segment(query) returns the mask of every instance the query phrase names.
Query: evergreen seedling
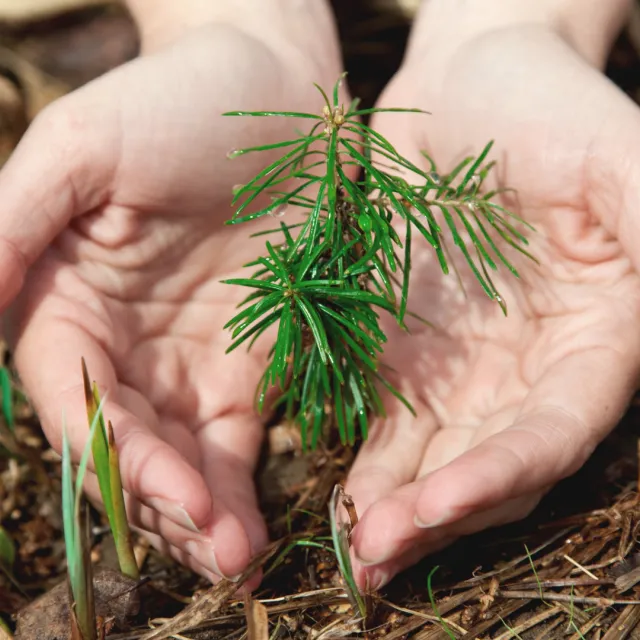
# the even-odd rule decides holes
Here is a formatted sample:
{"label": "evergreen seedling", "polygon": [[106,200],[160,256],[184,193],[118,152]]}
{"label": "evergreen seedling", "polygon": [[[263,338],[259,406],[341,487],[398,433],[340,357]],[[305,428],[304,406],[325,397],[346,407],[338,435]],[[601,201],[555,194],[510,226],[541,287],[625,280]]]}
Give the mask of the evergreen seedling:
{"label": "evergreen seedling", "polygon": [[[419,241],[432,248],[445,275],[449,272],[448,241],[460,252],[486,294],[506,312],[506,307],[489,274],[500,263],[517,277],[517,270],[499,246],[506,245],[529,257],[527,240],[518,227],[522,221],[496,201],[498,189],[482,194],[483,185],[494,163],[487,161],[491,143],[476,157],[468,157],[447,175],[440,176],[432,159],[427,154],[422,168],[400,155],[388,140],[360,120],[365,116],[380,111],[411,112],[422,118],[426,112],[416,109],[357,109],[357,100],[346,109],[339,102],[340,81],[336,82],[331,100],[318,86],[325,102],[322,113],[230,111],[229,116],[298,118],[310,122],[310,131],[291,140],[229,152],[233,158],[249,153],[282,149],[284,153],[248,182],[236,188],[233,200],[235,212],[228,224],[242,224],[267,216],[280,217],[287,209],[303,211],[302,221],[288,224],[281,220],[278,228],[260,233],[276,239],[267,240],[265,254],[245,266],[255,268],[252,276],[225,280],[252,290],[227,326],[234,338],[228,352],[247,343],[249,347],[272,326],[276,336],[257,393],[258,410],[263,410],[269,388],[276,387],[286,419],[301,426],[303,445],[315,447],[327,426],[335,426],[343,443],[354,444],[357,432],[366,439],[371,416],[384,416],[381,387],[412,408],[381,370],[380,359],[387,337],[380,323],[380,313],[390,314],[404,330],[408,307],[412,245]],[[270,198],[266,206],[252,208],[266,197]]]}

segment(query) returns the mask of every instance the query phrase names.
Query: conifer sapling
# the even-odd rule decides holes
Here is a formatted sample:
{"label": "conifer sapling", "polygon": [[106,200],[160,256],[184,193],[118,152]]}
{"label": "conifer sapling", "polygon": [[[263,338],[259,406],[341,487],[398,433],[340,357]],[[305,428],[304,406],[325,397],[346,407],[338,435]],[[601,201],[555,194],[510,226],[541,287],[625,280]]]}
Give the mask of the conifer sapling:
{"label": "conifer sapling", "polygon": [[[300,118],[310,122],[309,132],[291,140],[229,152],[232,158],[249,153],[282,149],[283,154],[248,182],[236,188],[233,200],[235,212],[228,224],[242,224],[295,207],[304,212],[303,222],[288,224],[281,220],[276,228],[256,235],[267,235],[264,254],[245,266],[255,268],[252,276],[224,281],[252,289],[228,324],[233,340],[228,352],[246,344],[250,348],[271,326],[275,328],[275,340],[270,350],[268,363],[257,390],[257,407],[262,412],[270,387],[278,388],[277,405],[288,420],[300,426],[303,445],[313,448],[329,427],[337,427],[342,443],[354,445],[358,431],[365,440],[371,416],[385,416],[380,389],[386,389],[411,409],[410,405],[388,380],[380,360],[387,337],[380,324],[381,313],[391,314],[404,330],[406,315],[413,315],[407,305],[410,284],[412,243],[427,243],[436,254],[442,273],[450,273],[447,239],[459,250],[487,296],[506,312],[506,306],[488,274],[502,263],[516,278],[519,274],[499,246],[508,245],[531,259],[521,227],[527,224],[495,200],[503,190],[481,191],[494,162],[486,162],[492,143],[487,144],[478,156],[466,158],[447,175],[439,175],[432,159],[425,153],[424,169],[401,156],[389,141],[362,121],[363,116],[382,111],[411,112],[422,118],[426,112],[416,109],[360,109],[355,100],[347,109],[339,103],[340,79],[333,88],[332,99],[318,86],[325,102],[321,113],[231,111],[228,116]],[[251,205],[267,193],[271,199],[265,207],[254,209]]]}

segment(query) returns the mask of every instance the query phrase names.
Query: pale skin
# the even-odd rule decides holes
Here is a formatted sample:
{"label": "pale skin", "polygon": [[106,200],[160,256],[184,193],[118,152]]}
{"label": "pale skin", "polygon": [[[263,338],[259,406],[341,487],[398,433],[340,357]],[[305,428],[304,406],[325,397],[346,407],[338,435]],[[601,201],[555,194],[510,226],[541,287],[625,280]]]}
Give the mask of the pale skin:
{"label": "pale skin", "polygon": [[[145,55],[62,100],[36,121],[0,175],[0,267],[4,276],[0,294],[19,371],[53,446],[60,450],[62,413],[65,409],[76,456],[86,440],[79,361],[82,355],[109,399],[105,410],[115,424],[131,521],[159,547],[212,580],[237,575],[268,539],[256,502],[252,474],[263,436],[262,419],[252,411],[253,389],[263,366],[264,349],[224,356],[229,337],[222,328],[243,292],[220,284],[261,248],[247,241],[248,229],[225,229],[231,187],[248,179],[264,159],[226,161],[228,149],[283,138],[292,123],[222,121],[218,114],[230,108],[320,110],[311,81],[330,87],[342,69],[330,14],[321,2],[313,4],[314,15],[259,3],[245,14],[253,21],[236,28],[231,12],[194,0],[182,25],[168,3],[131,2],[144,37]],[[538,228],[533,247],[542,267],[521,264],[522,283],[506,276],[494,278],[510,308],[506,320],[465,274],[467,299],[460,297],[453,279],[438,276],[428,249],[416,252],[412,304],[442,330],[417,329],[411,338],[391,326],[387,360],[403,373],[396,381],[416,405],[418,419],[390,403],[390,419],[375,425],[346,482],[362,518],[353,536],[358,581],[380,587],[402,569],[459,536],[525,516],[550,486],[578,468],[621,416],[636,385],[640,362],[640,261],[638,257],[640,209],[640,111],[599,71],[628,3],[612,2],[595,29],[569,1],[560,13],[536,2],[536,15],[527,15],[529,3],[489,1],[470,0],[459,7],[433,0],[423,6],[404,65],[381,98],[380,105],[426,108],[433,116],[379,116],[374,125],[414,162],[424,147],[445,167],[494,138],[503,179],[518,190],[520,213]],[[89,478],[89,492],[97,498],[95,478]]]}

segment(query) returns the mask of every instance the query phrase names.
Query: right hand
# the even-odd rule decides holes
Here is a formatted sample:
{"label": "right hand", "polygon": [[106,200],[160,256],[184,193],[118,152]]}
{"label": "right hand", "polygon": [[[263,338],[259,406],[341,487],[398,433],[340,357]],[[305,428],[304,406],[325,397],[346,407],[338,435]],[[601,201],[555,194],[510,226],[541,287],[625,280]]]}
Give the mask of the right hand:
{"label": "right hand", "polygon": [[[527,235],[540,265],[505,252],[521,272],[518,280],[502,269],[490,277],[509,307],[508,319],[484,293],[465,261],[454,249],[451,258],[458,267],[465,294],[453,276],[444,279],[428,243],[414,245],[409,308],[433,323],[434,329],[418,325],[410,335],[391,327],[385,362],[397,377],[392,379],[413,402],[419,418],[391,402],[387,407],[389,419],[372,424],[369,440],[360,448],[346,487],[361,517],[352,537],[358,583],[379,587],[403,569],[459,537],[525,517],[553,484],[575,472],[620,420],[638,384],[640,369],[640,234],[640,109],[592,65],[606,56],[601,43],[614,40],[600,25],[593,29],[591,46],[578,53],[570,43],[580,41],[580,33],[567,39],[552,21],[538,24],[523,17],[540,4],[507,0],[468,1],[463,9],[446,0],[426,2],[402,68],[386,89],[378,107],[419,107],[434,112],[430,118],[406,114],[376,114],[372,125],[394,145],[400,154],[429,171],[420,151],[424,149],[448,172],[467,153],[479,152],[488,140],[496,140],[490,158],[499,161],[490,183],[497,178],[518,193],[505,203],[538,230]],[[505,23],[519,5],[524,16],[509,27]]]}
{"label": "right hand", "polygon": [[[157,546],[209,578],[237,576],[268,539],[258,507],[252,477],[264,428],[253,407],[254,390],[265,365],[266,352],[223,354],[231,339],[223,327],[246,292],[219,283],[222,278],[238,275],[242,265],[263,250],[264,239],[248,239],[261,225],[237,228],[222,227],[231,214],[229,204],[233,185],[248,181],[268,160],[263,153],[232,162],[225,157],[230,149],[288,139],[301,122],[270,118],[220,118],[222,112],[234,109],[279,109],[320,112],[323,102],[311,82],[331,87],[342,70],[330,18],[324,25],[309,25],[309,40],[327,49],[325,56],[310,55],[283,37],[271,37],[271,44],[227,24],[209,25],[188,33],[158,53],[136,59],[53,104],[38,117],[0,174],[0,274],[0,308],[10,307],[8,327],[17,367],[52,446],[60,452],[64,412],[76,461],[88,437],[80,364],[83,356],[102,393],[109,392],[104,415],[114,423],[130,521]],[[97,480],[92,474],[87,482],[91,497],[98,499]]]}

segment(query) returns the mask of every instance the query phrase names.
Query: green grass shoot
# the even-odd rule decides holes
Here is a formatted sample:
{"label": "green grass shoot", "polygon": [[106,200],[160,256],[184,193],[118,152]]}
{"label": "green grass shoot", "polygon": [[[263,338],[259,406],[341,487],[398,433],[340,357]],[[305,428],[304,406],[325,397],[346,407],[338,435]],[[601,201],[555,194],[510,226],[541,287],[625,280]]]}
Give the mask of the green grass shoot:
{"label": "green grass shoot", "polygon": [[92,449],[95,468],[99,486],[109,524],[114,538],[120,569],[122,573],[136,580],[139,579],[139,571],[133,550],[131,531],[127,519],[119,463],[118,453],[111,423],[105,424],[105,419],[102,412],[97,409],[102,404],[97,385],[91,383],[86,364],[83,358],[82,369],[88,420],[91,425],[97,419],[99,425],[92,437]]}
{"label": "green grass shoot", "polygon": [[13,583],[13,569],[16,553],[15,544],[11,536],[4,527],[0,526],[0,569]]}
{"label": "green grass shoot", "polygon": [[352,604],[363,621],[367,619],[367,609],[365,600],[357,586],[349,553],[350,544],[349,539],[350,525],[341,521],[340,515],[341,511],[340,507],[344,491],[340,485],[335,485],[329,504],[329,516],[332,540],[339,570],[344,582],[345,590]]}
{"label": "green grass shoot", "polygon": [[316,540],[312,536],[309,536],[289,542],[284,548],[276,557],[269,567],[264,573],[265,578],[284,562],[293,549],[298,548],[309,548],[324,549],[322,550],[333,552],[332,548]]}
{"label": "green grass shoot", "polygon": [[[303,118],[310,124],[308,131],[281,142],[230,151],[230,159],[261,151],[276,155],[253,179],[233,189],[234,213],[229,225],[245,223],[269,216],[280,219],[290,207],[303,212],[305,221],[287,224],[281,219],[271,232],[259,232],[266,237],[265,252],[244,266],[255,269],[248,277],[228,279],[226,283],[251,289],[235,316],[225,325],[233,337],[229,352],[243,345],[250,347],[270,328],[275,336],[269,359],[256,393],[257,408],[262,412],[270,388],[277,389],[278,400],[270,409],[281,408],[288,421],[300,427],[304,447],[314,448],[330,429],[336,429],[343,444],[353,445],[358,437],[367,438],[371,416],[385,416],[380,386],[411,408],[410,404],[384,376],[380,361],[387,338],[380,321],[382,312],[391,314],[402,329],[406,329],[405,317],[415,317],[409,302],[412,248],[422,244],[425,251],[434,251],[443,274],[456,269],[449,258],[448,243],[458,251],[486,295],[506,313],[506,306],[489,273],[501,267],[518,277],[519,273],[504,249],[534,259],[526,248],[528,241],[519,227],[527,225],[495,200],[503,190],[481,191],[494,163],[487,160],[493,143],[487,144],[477,157],[467,157],[448,174],[439,175],[434,161],[426,155],[420,167],[401,155],[385,137],[362,122],[362,116],[381,111],[377,109],[357,110],[356,100],[348,108],[338,102],[341,77],[330,96],[317,86],[326,104],[319,113],[233,111],[226,116]],[[416,118],[426,117],[426,112],[416,109],[384,109],[389,111],[414,113]]]}
{"label": "green grass shoot", "polygon": [[13,636],[9,627],[0,616],[0,640],[12,640]]}
{"label": "green grass shoot", "polygon": [[569,615],[569,619],[567,627],[569,629],[573,629],[580,640],[586,640],[580,629],[577,625],[574,619],[575,612],[574,591],[574,585],[571,585],[570,592]]}
{"label": "green grass shoot", "polygon": [[14,400],[13,386],[9,372],[5,366],[0,367],[0,382],[2,409],[2,413],[5,423],[12,432],[14,431],[15,423],[13,408]]}
{"label": "green grass shoot", "polygon": [[[574,617],[575,606],[574,597],[574,587],[572,584],[570,591],[569,617],[568,628],[572,628],[577,636],[582,640],[584,640],[584,636],[575,622]],[[540,599],[542,603],[548,606],[554,606],[546,601],[545,600],[542,585],[535,567],[531,553],[526,544],[524,544],[527,558],[535,578]]]}
{"label": "green grass shoot", "polygon": [[14,540],[8,531],[2,526],[0,526],[0,571],[15,588],[19,592],[26,597],[28,597],[23,588],[18,581],[14,573],[14,567],[16,555],[16,548]]}
{"label": "green grass shoot", "polygon": [[4,527],[0,526],[0,567],[6,571],[12,571],[15,558],[15,545],[13,539]]}
{"label": "green grass shoot", "polygon": [[24,453],[15,436],[15,426],[14,407],[15,396],[14,389],[10,374],[6,367],[0,367],[0,385],[2,408],[2,418],[0,421],[0,456],[5,457],[22,457]]}
{"label": "green grass shoot", "polygon": [[328,524],[328,520],[323,516],[307,509],[301,508],[294,508],[290,510],[293,513],[300,513],[308,516],[314,519],[323,524]]}
{"label": "green grass shoot", "polygon": [[518,640],[523,640],[522,636],[519,635],[502,617],[498,615],[499,620],[501,621],[503,625],[510,633],[510,638],[515,638]]}
{"label": "green grass shoot", "polygon": [[62,485],[62,502],[64,535],[71,599],[72,625],[75,625],[83,640],[96,640],[97,636],[92,567],[88,553],[88,530],[82,498],[83,494],[82,487],[91,450],[91,443],[98,428],[102,411],[102,404],[100,404],[92,421],[88,440],[82,455],[74,484],[71,452],[67,432],[66,420],[63,418]]}
{"label": "green grass shoot", "polygon": [[429,573],[427,579],[427,588],[429,600],[435,615],[437,618],[442,628],[451,640],[457,640],[453,632],[440,613],[435,600],[432,587],[432,578],[440,567],[435,565]]}
{"label": "green grass shoot", "polygon": [[[526,544],[525,545],[525,550],[528,561],[534,575],[540,599],[542,603],[548,606],[554,606],[546,601],[545,600],[542,585],[535,567],[531,553]],[[579,628],[575,622],[574,617],[575,606],[574,599],[574,587],[572,584],[570,591],[569,618],[567,628],[572,628],[580,639],[584,640],[584,637]]]}
{"label": "green grass shoot", "polygon": [[529,563],[535,578],[540,598],[543,603],[545,603],[541,581],[540,580],[534,563],[530,552],[526,544],[524,546]]}

